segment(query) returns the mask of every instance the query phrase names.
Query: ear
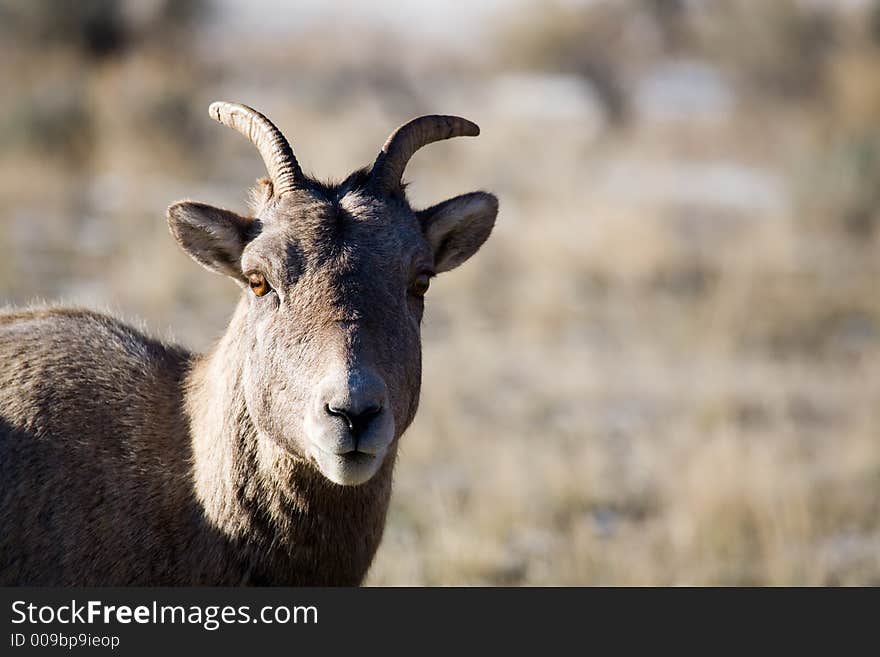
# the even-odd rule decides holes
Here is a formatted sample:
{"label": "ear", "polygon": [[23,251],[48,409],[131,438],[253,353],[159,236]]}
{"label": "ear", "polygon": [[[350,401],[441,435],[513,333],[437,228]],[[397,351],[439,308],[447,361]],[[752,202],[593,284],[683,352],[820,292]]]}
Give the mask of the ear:
{"label": "ear", "polygon": [[476,252],[489,236],[494,225],[498,209],[498,200],[494,195],[482,192],[475,192],[453,198],[416,213],[423,233],[434,251],[435,271],[439,273],[453,269],[464,262]]}
{"label": "ear", "polygon": [[169,207],[167,213],[169,227],[173,236],[183,250],[204,267],[214,272],[229,276],[239,281],[244,281],[240,263],[242,252],[247,240],[248,231],[253,221],[230,211],[195,202],[179,202]]}

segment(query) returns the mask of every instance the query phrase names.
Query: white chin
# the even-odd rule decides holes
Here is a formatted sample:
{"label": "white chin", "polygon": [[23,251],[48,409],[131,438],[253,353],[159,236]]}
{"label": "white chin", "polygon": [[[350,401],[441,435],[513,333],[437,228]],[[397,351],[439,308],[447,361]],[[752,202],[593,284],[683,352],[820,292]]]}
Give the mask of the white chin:
{"label": "white chin", "polygon": [[319,449],[314,449],[314,456],[320,471],[328,479],[334,483],[344,486],[355,486],[365,483],[377,473],[383,462],[385,454],[372,455],[360,452],[355,452],[344,455],[332,454]]}

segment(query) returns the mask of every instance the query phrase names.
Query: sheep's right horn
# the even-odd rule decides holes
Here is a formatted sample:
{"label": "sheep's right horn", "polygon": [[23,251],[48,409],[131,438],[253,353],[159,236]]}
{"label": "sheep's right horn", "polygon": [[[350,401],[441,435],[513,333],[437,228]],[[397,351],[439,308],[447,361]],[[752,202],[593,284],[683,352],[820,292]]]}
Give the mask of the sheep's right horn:
{"label": "sheep's right horn", "polygon": [[273,185],[274,195],[279,196],[293,189],[303,178],[302,171],[287,140],[274,124],[264,115],[245,105],[226,102],[212,102],[208,110],[211,117],[222,124],[235,130],[249,139],[257,148],[264,162]]}

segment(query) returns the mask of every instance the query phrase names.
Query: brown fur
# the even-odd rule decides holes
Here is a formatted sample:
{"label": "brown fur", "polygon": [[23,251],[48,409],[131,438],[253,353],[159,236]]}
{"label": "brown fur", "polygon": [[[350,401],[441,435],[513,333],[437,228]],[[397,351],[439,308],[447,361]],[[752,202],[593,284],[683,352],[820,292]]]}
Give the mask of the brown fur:
{"label": "brown fur", "polygon": [[[200,263],[237,281],[244,291],[225,334],[208,354],[200,355],[152,339],[113,318],[84,310],[37,308],[0,314],[0,584],[57,585],[350,585],[362,582],[382,537],[398,440],[416,413],[420,383],[421,298],[407,291],[421,271],[451,269],[477,250],[490,232],[498,205],[493,196],[476,192],[415,213],[401,193],[380,198],[362,184],[368,174],[359,171],[338,187],[311,182],[294,194],[275,199],[265,181],[256,195],[257,217],[249,218],[198,203],[180,203],[169,209],[169,227],[181,246]],[[340,379],[339,394],[350,394],[353,376],[366,372],[388,393],[380,430],[391,431],[369,470],[339,475],[314,455],[342,435],[338,417],[325,414],[315,391]],[[272,285],[272,293],[257,298],[244,283],[249,269],[263,272]],[[327,477],[338,475],[354,483],[340,486]]]}

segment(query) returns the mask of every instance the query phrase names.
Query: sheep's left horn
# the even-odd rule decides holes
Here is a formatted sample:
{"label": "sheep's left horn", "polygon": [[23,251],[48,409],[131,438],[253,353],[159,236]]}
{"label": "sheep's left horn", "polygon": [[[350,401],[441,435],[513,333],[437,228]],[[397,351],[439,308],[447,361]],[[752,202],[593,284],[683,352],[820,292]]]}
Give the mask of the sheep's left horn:
{"label": "sheep's left horn", "polygon": [[384,193],[389,193],[399,186],[405,167],[415,152],[423,146],[438,141],[460,136],[477,136],[481,131],[476,124],[461,117],[441,115],[429,115],[414,119],[396,129],[387,140],[373,166],[371,176],[376,187]]}

